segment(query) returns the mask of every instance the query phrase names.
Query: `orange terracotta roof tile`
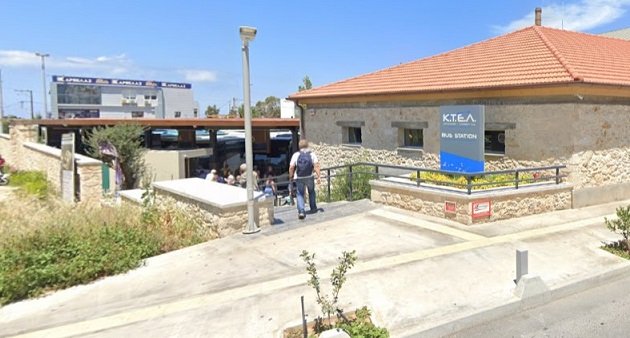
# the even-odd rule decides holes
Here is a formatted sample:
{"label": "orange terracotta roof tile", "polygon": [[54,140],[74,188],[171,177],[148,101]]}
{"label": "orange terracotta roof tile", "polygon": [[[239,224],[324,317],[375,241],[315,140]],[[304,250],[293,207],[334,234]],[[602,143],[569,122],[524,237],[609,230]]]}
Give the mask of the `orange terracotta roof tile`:
{"label": "orange terracotta roof tile", "polygon": [[630,41],[538,26],[532,26],[521,30],[441,54],[400,65],[293,94],[288,98],[293,99],[363,95],[417,93],[439,91],[493,88],[581,82],[587,83],[630,86]]}

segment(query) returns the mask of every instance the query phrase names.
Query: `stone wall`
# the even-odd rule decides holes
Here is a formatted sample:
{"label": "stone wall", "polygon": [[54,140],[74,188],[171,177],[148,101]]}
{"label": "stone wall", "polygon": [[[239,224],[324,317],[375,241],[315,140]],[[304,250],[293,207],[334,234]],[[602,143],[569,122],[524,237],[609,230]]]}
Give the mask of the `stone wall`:
{"label": "stone wall", "polygon": [[[12,125],[10,135],[2,135],[0,138],[0,151],[3,156],[11,166],[18,170],[28,171],[42,171],[46,176],[48,181],[53,189],[60,192],[61,184],[61,149],[50,147],[36,142],[37,140],[37,126],[16,124],[18,125]],[[101,182],[102,178],[101,169],[102,162],[79,154],[75,154],[75,164],[77,169],[79,198],[80,202],[99,202],[102,196],[102,189]]]}
{"label": "stone wall", "polygon": [[[219,208],[208,203],[203,203],[185,196],[171,193],[167,191],[159,189],[155,189],[157,202],[168,200],[173,200],[182,205],[191,206],[203,211],[206,222],[206,227],[213,229],[221,238],[233,234],[240,233],[246,228],[248,220],[247,206],[243,205],[227,208]],[[256,200],[255,209],[257,212],[258,226],[262,228],[270,227],[274,222],[273,199],[262,199]]]}
{"label": "stone wall", "polygon": [[99,203],[103,195],[102,180],[102,162],[92,159],[87,160],[77,160],[77,170],[79,186],[79,200],[84,203],[92,203],[96,204]]}
{"label": "stone wall", "polygon": [[[363,122],[362,133],[362,145],[367,148],[395,151],[399,148],[399,128],[392,127],[392,122],[427,122],[427,128],[423,129],[424,151],[438,155],[440,147],[440,120],[439,107],[443,104],[453,104],[452,101],[447,103],[364,104],[344,105],[310,105],[305,115],[305,136],[316,143],[339,144],[345,143],[342,137],[343,126],[338,125],[348,121]],[[538,161],[560,157],[570,157],[574,149],[576,124],[580,122],[581,111],[586,108],[575,103],[512,103],[500,101],[484,102],[486,123],[503,124],[513,124],[515,128],[506,130],[506,156],[519,160],[531,160]],[[468,104],[480,102],[464,102]],[[617,112],[617,108],[610,110]]]}
{"label": "stone wall", "polygon": [[[429,215],[453,220],[463,224],[483,223],[566,209],[570,209],[572,205],[572,185],[568,184],[532,186],[516,190],[490,191],[481,192],[470,195],[445,191],[433,190],[423,187],[418,187],[380,180],[371,181],[371,201],[408,210],[420,212]],[[490,200],[492,213],[490,217],[486,217],[474,219],[472,215],[472,202]],[[455,213],[446,213],[445,208],[445,201],[455,202],[456,208]]]}
{"label": "stone wall", "polygon": [[11,150],[11,139],[9,134],[0,134],[0,154],[9,164],[12,162],[13,156]]}

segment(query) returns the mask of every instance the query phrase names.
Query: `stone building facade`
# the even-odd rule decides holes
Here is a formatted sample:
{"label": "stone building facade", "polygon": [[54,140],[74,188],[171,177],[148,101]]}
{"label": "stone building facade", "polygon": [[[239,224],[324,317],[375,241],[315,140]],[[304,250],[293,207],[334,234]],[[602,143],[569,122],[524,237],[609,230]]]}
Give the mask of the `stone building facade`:
{"label": "stone building facade", "polygon": [[[505,153],[486,155],[486,171],[561,164],[567,165],[567,181],[575,185],[574,205],[578,206],[599,203],[604,201],[630,198],[630,102],[591,99],[590,102],[566,102],[529,103],[502,101],[459,101],[458,104],[484,104],[486,112],[486,129],[505,132]],[[439,103],[419,103],[399,104],[368,103],[351,105],[309,105],[304,116],[304,128],[306,137],[313,142],[323,167],[347,163],[365,161],[439,169],[440,129]],[[412,148],[401,144],[399,135],[407,124],[422,126],[423,146]],[[362,138],[361,144],[348,144],[344,138],[344,129],[350,124],[360,126]]]}

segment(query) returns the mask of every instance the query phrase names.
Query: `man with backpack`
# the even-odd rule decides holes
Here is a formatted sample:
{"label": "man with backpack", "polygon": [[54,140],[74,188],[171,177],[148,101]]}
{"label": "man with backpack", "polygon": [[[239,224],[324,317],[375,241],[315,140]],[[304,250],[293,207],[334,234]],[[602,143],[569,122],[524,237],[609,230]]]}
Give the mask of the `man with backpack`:
{"label": "man with backpack", "polygon": [[[298,219],[305,219],[305,201],[304,199],[305,189],[308,189],[310,211],[313,213],[317,212],[316,199],[316,195],[314,183],[314,179],[317,179],[317,183],[320,184],[320,166],[316,155],[309,149],[309,145],[307,140],[303,139],[299,141],[299,151],[294,153],[290,161],[289,172],[289,178],[295,180],[297,191],[297,197]],[[315,172],[315,176],[313,176],[313,172]]]}

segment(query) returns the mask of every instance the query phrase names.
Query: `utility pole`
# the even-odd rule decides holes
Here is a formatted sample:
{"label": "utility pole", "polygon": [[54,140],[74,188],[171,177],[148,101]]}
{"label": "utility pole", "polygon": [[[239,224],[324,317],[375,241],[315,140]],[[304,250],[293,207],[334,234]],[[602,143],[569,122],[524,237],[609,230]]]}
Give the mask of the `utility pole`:
{"label": "utility pole", "polygon": [[34,118],[33,101],[33,91],[31,90],[15,90],[16,92],[29,93],[30,99],[30,117],[32,121]]}
{"label": "utility pole", "polygon": [[46,85],[45,64],[45,58],[50,56],[50,54],[36,52],[38,53],[34,53],[41,58],[42,80],[42,88],[43,86],[42,99],[43,105],[42,118],[46,118],[48,116],[47,113],[47,96]]}

